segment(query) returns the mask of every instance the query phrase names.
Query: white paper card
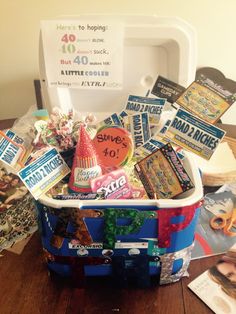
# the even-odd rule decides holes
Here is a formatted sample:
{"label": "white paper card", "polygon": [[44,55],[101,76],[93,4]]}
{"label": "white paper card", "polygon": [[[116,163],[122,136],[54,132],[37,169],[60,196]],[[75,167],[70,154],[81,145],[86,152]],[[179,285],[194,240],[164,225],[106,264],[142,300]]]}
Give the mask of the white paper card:
{"label": "white paper card", "polygon": [[46,72],[46,80],[49,87],[60,87],[86,89],[121,89],[123,77],[123,50],[124,28],[122,23],[109,21],[87,20],[82,19],[80,20],[50,20],[41,22],[41,30]]}

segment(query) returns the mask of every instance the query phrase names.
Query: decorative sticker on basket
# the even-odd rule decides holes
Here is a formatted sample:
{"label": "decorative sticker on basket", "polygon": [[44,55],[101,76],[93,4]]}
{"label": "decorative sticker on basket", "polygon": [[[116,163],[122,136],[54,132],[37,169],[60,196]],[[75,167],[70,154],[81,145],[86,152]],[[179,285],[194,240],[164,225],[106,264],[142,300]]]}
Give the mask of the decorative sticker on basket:
{"label": "decorative sticker on basket", "polygon": [[[57,217],[56,226],[55,224],[54,230],[51,230],[53,234],[50,240],[51,245],[56,248],[61,248],[65,239],[70,239],[72,244],[73,243],[77,245],[79,244],[84,247],[87,246],[91,246],[94,242],[87,227],[85,220],[87,218],[100,218],[103,216],[103,212],[99,210],[74,208],[63,208],[63,210],[55,208],[43,206],[46,207],[46,212]],[[75,227],[74,228],[73,232],[68,231],[68,225],[71,224]]]}
{"label": "decorative sticker on basket", "polygon": [[[171,239],[172,233],[177,232],[183,230],[189,226],[189,224],[193,221],[197,207],[195,203],[194,205],[176,208],[169,208],[159,209],[158,212],[158,244],[159,248],[167,248],[171,246]],[[181,219],[179,223],[174,222],[179,216]]]}
{"label": "decorative sticker on basket", "polygon": [[200,119],[196,117],[192,114],[182,109],[178,109],[177,113],[170,126],[165,134],[166,137],[178,145],[195,153],[205,159],[209,160],[219,144],[223,138],[226,132],[219,128]]}
{"label": "decorative sticker on basket", "polygon": [[149,198],[166,199],[172,198],[194,187],[194,186],[191,180],[174,150],[172,146],[168,143],[152,153],[145,158],[140,161],[135,165],[135,169],[149,197]]}
{"label": "decorative sticker on basket", "polygon": [[105,192],[101,192],[97,193],[77,193],[63,194],[53,195],[52,197],[53,199],[62,200],[96,200],[94,199],[99,200],[105,199]]}
{"label": "decorative sticker on basket", "polygon": [[174,103],[179,97],[186,89],[182,86],[171,81],[159,75],[152,89],[151,93],[157,97],[166,98],[169,103]]}
{"label": "decorative sticker on basket", "polygon": [[7,165],[14,168],[21,158],[24,154],[25,150],[22,144],[24,144],[24,140],[20,137],[10,130],[7,130],[5,133],[1,131],[0,135],[0,139],[2,137],[1,141],[0,142],[0,160],[6,164]]}
{"label": "decorative sticker on basket", "polygon": [[71,240],[68,244],[68,248],[71,249],[84,249],[82,248],[89,249],[102,249],[103,247],[103,243],[99,242],[95,242],[90,244],[91,245],[82,245],[79,240],[75,239]]}
{"label": "decorative sticker on basket", "polygon": [[44,193],[45,193],[52,187],[56,184],[70,172],[69,168],[61,156],[54,147],[48,151],[41,156],[33,162],[18,172],[19,176],[23,182],[35,199],[37,199]]}
{"label": "decorative sticker on basket", "polygon": [[[183,249],[179,251],[171,253],[167,253],[163,255],[160,256],[162,268],[161,266],[160,282],[160,285],[172,283],[178,281],[186,274],[189,264],[191,260],[191,254],[193,246],[194,245],[190,245],[190,246]],[[182,260],[182,265],[180,269],[176,272],[173,272],[174,265],[177,260]]]}
{"label": "decorative sticker on basket", "polygon": [[216,123],[220,118],[230,107],[236,100],[236,82],[232,80],[225,77],[223,73],[216,69],[207,67],[205,68],[201,68],[197,71],[195,80],[187,89],[176,101],[180,105],[184,108],[205,121],[209,123]]}
{"label": "decorative sticker on basket", "polygon": [[[148,243],[150,242],[122,242],[119,241],[115,242],[114,249],[130,249],[134,248],[143,249],[147,249],[148,247]],[[79,249],[83,248],[88,249],[103,249],[103,243],[99,242],[94,242],[90,244],[92,245],[82,245],[78,240],[74,239],[69,242],[68,244],[68,248],[71,249]]]}
{"label": "decorative sticker on basket", "polygon": [[123,79],[123,50],[124,28],[123,23],[118,21],[93,19],[89,20],[83,19],[78,20],[74,19],[68,20],[49,20],[41,22],[41,32],[46,74],[46,80],[49,87],[60,87],[86,89],[113,90],[122,89]]}
{"label": "decorative sticker on basket", "polygon": [[[106,208],[104,212],[104,249],[111,249],[115,248],[116,244],[116,236],[121,235],[138,234],[142,227],[146,219],[156,219],[157,215],[156,211],[141,211],[134,209]],[[123,218],[130,219],[129,225],[117,225],[117,218]]]}
{"label": "decorative sticker on basket", "polygon": [[143,97],[139,96],[129,95],[125,110],[125,111],[131,115],[137,113],[148,112],[149,114],[149,120],[150,124],[158,124],[163,107],[165,103],[165,99],[157,98]]}
{"label": "decorative sticker on basket", "polygon": [[141,249],[147,249],[148,247],[148,242],[123,242],[119,241],[118,243],[118,240],[115,244],[115,249],[130,249],[134,248]]}

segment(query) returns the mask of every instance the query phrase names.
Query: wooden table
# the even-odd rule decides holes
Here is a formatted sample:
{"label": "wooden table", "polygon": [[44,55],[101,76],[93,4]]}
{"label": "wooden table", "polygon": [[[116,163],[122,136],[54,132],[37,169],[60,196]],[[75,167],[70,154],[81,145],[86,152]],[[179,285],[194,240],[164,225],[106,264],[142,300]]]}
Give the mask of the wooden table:
{"label": "wooden table", "polygon": [[[76,313],[95,314],[118,313],[143,314],[141,313],[179,314],[183,313],[190,314],[199,314],[212,313],[210,309],[187,288],[188,283],[205,271],[216,262],[220,257],[218,256],[192,261],[189,268],[190,278],[184,278],[180,281],[176,283],[164,286],[157,286],[147,289],[128,288],[126,289],[118,289],[112,286],[112,282],[108,279],[100,278],[88,278],[85,289],[80,289],[72,287],[69,283],[61,280],[53,280],[48,275],[47,269],[42,257],[42,248],[39,234],[35,233],[20,256],[13,253],[4,251],[3,255],[0,259],[0,314],[18,314],[53,313],[60,314],[65,313],[69,314]],[[0,122],[0,128],[10,127],[14,120]]]}
{"label": "wooden table", "polygon": [[117,313],[144,314],[149,313],[172,314],[199,314],[212,313],[205,304],[192,293],[187,287],[188,283],[207,269],[217,261],[218,256],[192,261],[189,268],[190,278],[187,277],[176,283],[164,286],[157,286],[147,289],[139,289],[132,287],[124,289],[119,289],[112,286],[111,280],[102,278],[88,278],[84,289],[75,288],[68,282],[55,278],[53,279],[49,277],[46,266],[42,258],[42,248],[39,234],[36,231],[20,256],[13,253],[5,251],[0,259],[0,285],[1,289],[0,298],[0,314],[34,314],[38,313],[53,314],[60,314],[64,313],[69,314],[76,313],[95,314]]}

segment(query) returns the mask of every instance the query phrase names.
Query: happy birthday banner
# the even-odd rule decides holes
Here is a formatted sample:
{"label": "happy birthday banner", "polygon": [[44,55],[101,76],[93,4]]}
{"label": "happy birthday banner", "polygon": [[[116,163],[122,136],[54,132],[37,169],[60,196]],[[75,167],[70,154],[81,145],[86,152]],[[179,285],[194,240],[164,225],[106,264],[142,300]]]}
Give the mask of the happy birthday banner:
{"label": "happy birthday banner", "polygon": [[49,87],[60,87],[86,89],[121,89],[123,77],[123,48],[124,28],[122,24],[118,22],[113,22],[109,21],[109,23],[95,20],[86,20],[53,20],[41,22],[41,30],[47,82]]}

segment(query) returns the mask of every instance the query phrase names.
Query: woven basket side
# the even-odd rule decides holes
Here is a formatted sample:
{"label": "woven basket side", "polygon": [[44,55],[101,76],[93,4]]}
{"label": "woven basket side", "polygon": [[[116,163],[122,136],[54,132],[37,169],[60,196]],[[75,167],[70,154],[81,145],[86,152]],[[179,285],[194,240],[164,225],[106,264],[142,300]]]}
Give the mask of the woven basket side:
{"label": "woven basket side", "polygon": [[223,142],[227,142],[233,153],[236,159],[236,139],[229,137],[225,136],[223,140]]}
{"label": "woven basket side", "polygon": [[[236,167],[235,170],[227,173],[221,174],[223,173],[209,174],[203,174],[202,179],[203,185],[208,186],[220,186],[226,184],[233,183],[231,182],[236,182]],[[236,139],[229,137],[225,136],[222,142],[227,142],[234,155],[235,159],[236,157]]]}

